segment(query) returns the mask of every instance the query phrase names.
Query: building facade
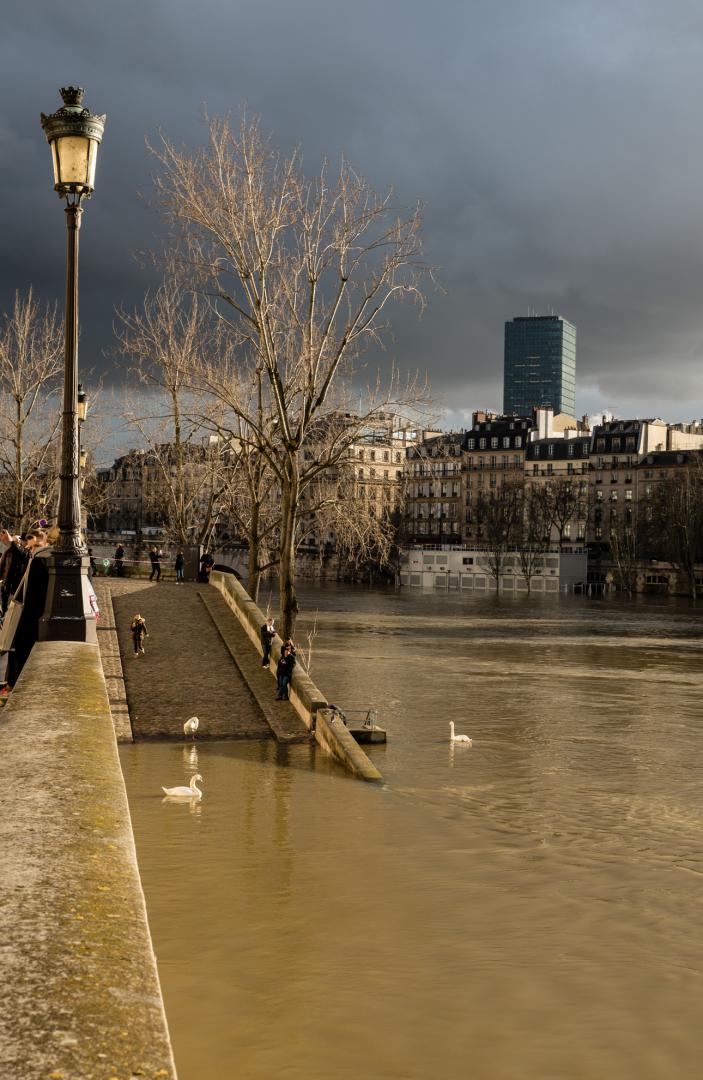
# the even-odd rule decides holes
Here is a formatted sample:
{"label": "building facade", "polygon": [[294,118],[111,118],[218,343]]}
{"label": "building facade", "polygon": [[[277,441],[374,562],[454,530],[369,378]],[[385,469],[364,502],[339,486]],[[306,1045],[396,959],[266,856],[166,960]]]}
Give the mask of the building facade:
{"label": "building facade", "polygon": [[575,406],[576,327],[558,315],[517,317],[505,324],[503,414],[529,415],[534,407],[551,406],[554,414],[563,413],[574,416]]}

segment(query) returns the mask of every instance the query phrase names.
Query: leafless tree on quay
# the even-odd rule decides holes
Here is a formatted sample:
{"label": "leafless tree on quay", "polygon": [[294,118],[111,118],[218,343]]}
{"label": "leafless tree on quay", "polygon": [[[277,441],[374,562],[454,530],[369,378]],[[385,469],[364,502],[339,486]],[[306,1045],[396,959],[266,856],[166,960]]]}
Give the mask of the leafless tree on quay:
{"label": "leafless tree on quay", "polygon": [[[244,119],[236,131],[226,119],[209,120],[209,145],[202,151],[187,154],[165,139],[156,152],[162,167],[157,189],[164,211],[188,235],[190,262],[198,285],[209,297],[235,345],[238,372],[233,386],[201,369],[203,384],[240,417],[275,475],[280,492],[279,587],[283,636],[292,635],[297,612],[296,563],[300,510],[306,489],[342,458],[363,425],[400,402],[422,399],[422,386],[393,374],[385,392],[367,402],[357,423],[334,432],[322,460],[304,454],[319,442],[319,423],[339,410],[334,391],[342,380],[354,381],[357,358],[371,344],[380,345],[390,302],[409,297],[422,304],[419,280],[426,269],[421,258],[419,211],[403,216],[394,213],[390,194],[379,198],[344,160],[334,178],[326,163],[312,180],[304,177],[299,153],[284,159],[260,133],[258,122]],[[260,426],[256,412],[238,390],[245,371],[261,373],[265,425]]]}
{"label": "leafless tree on quay", "polygon": [[50,510],[57,483],[56,441],[60,422],[58,396],[63,366],[63,327],[54,307],[42,308],[30,288],[24,297],[17,291],[12,310],[5,314],[0,329],[0,512],[5,522],[11,523],[16,531],[21,531]]}
{"label": "leafless tree on quay", "polygon": [[120,311],[117,333],[122,353],[131,358],[132,368],[143,388],[136,400],[127,403],[124,415],[127,424],[138,431],[148,450],[147,469],[153,464],[155,476],[145,477],[147,497],[152,509],[162,518],[173,541],[180,546],[208,544],[220,513],[227,486],[224,474],[226,466],[222,443],[210,434],[217,425],[216,408],[205,401],[193,382],[193,370],[204,354],[221,346],[221,332],[212,323],[209,312],[197,295],[185,289],[174,274],[146,298],[142,310],[131,313]]}

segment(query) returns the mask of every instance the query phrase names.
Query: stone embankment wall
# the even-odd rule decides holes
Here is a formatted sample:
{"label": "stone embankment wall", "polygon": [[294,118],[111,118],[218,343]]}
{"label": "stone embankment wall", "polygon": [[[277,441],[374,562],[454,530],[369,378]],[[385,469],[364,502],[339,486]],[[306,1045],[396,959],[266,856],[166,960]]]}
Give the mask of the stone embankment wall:
{"label": "stone embankment wall", "polygon": [[98,646],[74,642],[46,642],[36,645],[9,700],[0,714],[0,788],[3,806],[0,816],[5,900],[0,910],[0,952],[4,983],[3,1005],[0,1014],[0,1077],[17,1080],[128,1077],[173,1080],[175,1071],[135,853],[131,824]]}
{"label": "stone embankment wall", "polygon": [[[336,758],[353,774],[367,780],[375,781],[383,779],[381,774],[357,743],[341,721],[329,708],[325,697],[301,666],[297,665],[294,670],[290,690],[290,702],[309,729],[313,731],[317,742],[325,750]],[[214,571],[211,576],[211,584],[219,590],[256,648],[260,651],[260,631],[266,617],[233,575]],[[276,635],[271,652],[274,667],[280,656],[282,640]]]}

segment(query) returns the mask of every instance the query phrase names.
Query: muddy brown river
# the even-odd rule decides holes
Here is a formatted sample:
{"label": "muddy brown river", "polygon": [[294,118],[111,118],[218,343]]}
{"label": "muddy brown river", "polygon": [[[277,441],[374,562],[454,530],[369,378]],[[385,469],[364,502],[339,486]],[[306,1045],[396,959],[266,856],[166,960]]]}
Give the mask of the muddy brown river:
{"label": "muddy brown river", "polygon": [[[149,916],[180,1080],[695,1080],[703,1059],[703,891],[702,616],[682,600],[505,599],[329,588],[304,589],[298,643],[315,620],[311,675],[333,702],[351,710],[376,704],[390,741],[371,753],[385,777],[383,786],[363,784],[305,745],[281,751],[272,743],[137,744],[121,750]],[[186,782],[195,770],[205,778],[201,805],[164,804],[159,787]],[[472,747],[449,744],[449,720],[474,739]],[[207,716],[207,703],[186,699],[182,714]]]}

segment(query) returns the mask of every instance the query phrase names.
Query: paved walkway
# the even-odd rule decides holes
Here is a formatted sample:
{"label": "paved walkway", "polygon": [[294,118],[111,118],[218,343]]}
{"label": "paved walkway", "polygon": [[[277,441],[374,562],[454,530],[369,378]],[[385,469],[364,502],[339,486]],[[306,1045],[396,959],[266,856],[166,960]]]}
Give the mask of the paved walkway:
{"label": "paved walkway", "polygon": [[[263,739],[273,737],[271,729],[226,646],[200,594],[210,592],[210,587],[187,583],[179,585],[170,582],[150,583],[142,579],[109,579],[133,734],[136,739],[159,738],[183,738],[183,723],[193,714],[200,718],[198,738]],[[133,615],[138,612],[144,616],[150,634],[145,643],[145,655],[136,660],[129,628]],[[271,679],[271,697],[275,685]]]}

